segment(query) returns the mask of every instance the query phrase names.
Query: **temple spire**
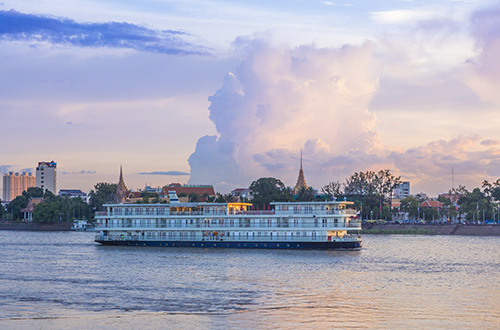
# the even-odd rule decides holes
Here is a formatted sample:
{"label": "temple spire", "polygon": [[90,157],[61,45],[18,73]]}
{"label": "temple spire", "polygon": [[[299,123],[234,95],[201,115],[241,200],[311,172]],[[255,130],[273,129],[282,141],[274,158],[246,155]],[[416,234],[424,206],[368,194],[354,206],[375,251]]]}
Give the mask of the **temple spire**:
{"label": "temple spire", "polygon": [[122,167],[120,164],[120,171],[119,182],[116,191],[116,196],[119,203],[121,203],[125,202],[127,195],[128,191],[123,178]]}
{"label": "temple spire", "polygon": [[296,195],[298,194],[301,188],[308,188],[306,183],[304,174],[303,170],[302,161],[302,150],[301,148],[300,155],[300,168],[298,177],[297,182],[294,189],[293,193]]}

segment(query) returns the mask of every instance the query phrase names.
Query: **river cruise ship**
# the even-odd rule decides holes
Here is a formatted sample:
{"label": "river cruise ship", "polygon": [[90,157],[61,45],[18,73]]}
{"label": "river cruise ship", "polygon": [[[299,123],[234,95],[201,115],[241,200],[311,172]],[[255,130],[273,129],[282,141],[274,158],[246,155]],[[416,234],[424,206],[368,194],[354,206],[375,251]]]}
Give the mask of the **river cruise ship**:
{"label": "river cruise ship", "polygon": [[303,249],[361,249],[361,224],[353,219],[356,213],[351,202],[324,201],[326,202],[275,202],[268,206],[268,210],[253,210],[251,203],[185,203],[155,204],[105,204],[106,211],[96,213],[96,242],[105,245],[179,247]]}

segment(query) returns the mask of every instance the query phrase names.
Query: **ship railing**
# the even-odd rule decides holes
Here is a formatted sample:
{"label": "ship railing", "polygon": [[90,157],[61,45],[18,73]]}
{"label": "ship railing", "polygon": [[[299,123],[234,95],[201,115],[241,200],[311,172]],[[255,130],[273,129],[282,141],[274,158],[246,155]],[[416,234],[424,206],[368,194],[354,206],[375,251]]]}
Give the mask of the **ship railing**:
{"label": "ship railing", "polygon": [[308,221],[302,220],[302,222],[296,223],[289,220],[286,222],[274,222],[269,223],[265,221],[254,223],[247,221],[241,223],[237,220],[227,220],[223,222],[212,223],[208,222],[180,223],[124,223],[126,224],[120,223],[96,224],[96,228],[142,228],[146,229],[153,228],[218,228],[231,229],[238,228],[259,229],[282,228],[298,229],[313,228],[337,229],[361,229],[363,225],[359,222],[352,222],[346,223],[342,222],[336,223],[329,222],[323,223],[321,219],[318,219],[314,221]]}
{"label": "ship railing", "polygon": [[226,213],[229,215],[274,215],[276,211],[272,210],[255,210],[237,211],[231,210]]}
{"label": "ship railing", "polygon": [[296,210],[290,209],[288,210],[277,210],[275,214],[282,215],[336,215],[348,215],[352,216],[356,215],[357,210],[351,209],[343,209],[321,210],[316,210],[300,209]]}
{"label": "ship railing", "polygon": [[207,211],[179,211],[177,212],[173,211],[155,212],[157,211],[145,212],[136,211],[126,212],[121,212],[115,211],[111,212],[101,211],[96,212],[96,216],[184,216],[215,215],[248,215],[252,216],[273,215],[277,214],[280,215],[314,215],[318,216],[325,215],[341,215],[356,216],[356,210],[350,209],[345,210],[325,210],[321,211],[301,210],[289,210],[285,211],[265,210],[260,210],[236,211],[232,210],[228,211],[219,211],[215,212]]}

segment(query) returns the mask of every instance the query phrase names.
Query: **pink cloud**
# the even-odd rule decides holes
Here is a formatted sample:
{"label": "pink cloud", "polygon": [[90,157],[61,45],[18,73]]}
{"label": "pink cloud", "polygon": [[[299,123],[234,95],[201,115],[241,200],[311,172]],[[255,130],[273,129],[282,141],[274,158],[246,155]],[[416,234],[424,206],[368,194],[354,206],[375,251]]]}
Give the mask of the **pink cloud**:
{"label": "pink cloud", "polygon": [[[369,109],[371,99],[380,92],[379,78],[376,71],[377,64],[374,58],[375,45],[369,42],[359,46],[345,46],[338,49],[307,46],[292,48],[271,46],[265,39],[242,39],[237,44],[239,51],[245,55],[234,73],[227,74],[220,89],[210,99],[210,118],[214,123],[219,135],[200,137],[195,151],[189,158],[193,183],[203,179],[221,189],[229,190],[237,186],[246,186],[259,177],[268,176],[278,177],[288,185],[294,185],[298,171],[299,149],[303,150],[305,172],[308,183],[317,188],[331,181],[343,180],[356,171],[377,170],[388,167],[397,175],[411,181],[415,189],[433,194],[451,189],[451,168],[455,169],[457,183],[473,186],[490,177],[499,176],[500,150],[493,147],[493,140],[483,140],[476,134],[432,141],[412,148],[398,150],[383,143],[376,129],[377,117]],[[431,95],[429,104],[449,99],[451,107],[454,101],[451,92],[444,96],[437,91],[422,87],[422,97]],[[444,86],[451,86],[453,90],[467,90],[466,86],[457,80],[449,80]],[[470,104],[478,104],[473,92],[468,90]],[[420,102],[410,97],[406,101],[406,105]],[[404,111],[415,111],[411,106]]]}

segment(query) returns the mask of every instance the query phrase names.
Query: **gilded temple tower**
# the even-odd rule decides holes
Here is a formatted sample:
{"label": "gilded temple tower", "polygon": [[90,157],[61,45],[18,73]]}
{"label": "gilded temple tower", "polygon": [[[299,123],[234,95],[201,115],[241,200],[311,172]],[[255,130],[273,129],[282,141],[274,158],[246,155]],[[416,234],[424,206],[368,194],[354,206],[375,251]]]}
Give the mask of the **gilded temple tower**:
{"label": "gilded temple tower", "polygon": [[118,202],[120,203],[124,203],[126,199],[128,192],[127,188],[124,182],[122,171],[122,166],[120,166],[120,173],[119,182],[116,191],[116,197]]}
{"label": "gilded temple tower", "polygon": [[306,188],[307,189],[308,188],[305,178],[302,165],[302,151],[301,149],[300,158],[300,168],[298,177],[297,182],[294,189],[293,193],[296,195],[297,195],[302,187]]}

